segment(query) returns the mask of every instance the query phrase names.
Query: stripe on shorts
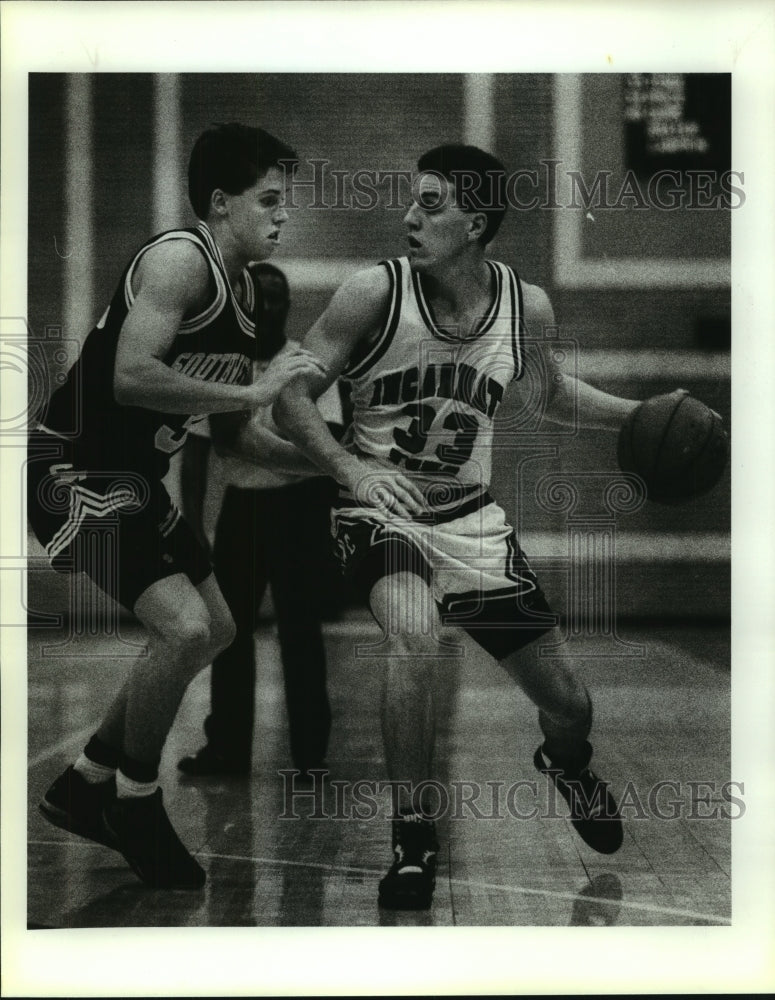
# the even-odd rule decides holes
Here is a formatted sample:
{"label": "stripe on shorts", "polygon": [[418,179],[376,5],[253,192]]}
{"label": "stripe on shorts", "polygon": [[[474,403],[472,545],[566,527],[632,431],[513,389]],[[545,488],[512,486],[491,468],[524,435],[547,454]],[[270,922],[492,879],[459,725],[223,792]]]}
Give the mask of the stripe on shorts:
{"label": "stripe on shorts", "polygon": [[102,518],[127,506],[127,496],[125,491],[110,493],[104,496],[80,486],[74,485],[71,488],[71,498],[68,518],[46,546],[47,556],[52,560],[70,545],[81,528],[84,518],[88,516]]}

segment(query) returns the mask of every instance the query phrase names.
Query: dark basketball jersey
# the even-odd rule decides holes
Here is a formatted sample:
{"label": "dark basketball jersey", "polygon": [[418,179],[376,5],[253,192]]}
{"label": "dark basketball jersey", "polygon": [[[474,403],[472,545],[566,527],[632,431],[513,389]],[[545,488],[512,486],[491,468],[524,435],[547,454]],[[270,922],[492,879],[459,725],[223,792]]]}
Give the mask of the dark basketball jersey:
{"label": "dark basketball jersey", "polygon": [[210,298],[205,310],[183,320],[164,361],[171,369],[204,381],[249,385],[256,353],[256,286],[247,268],[240,275],[242,306],[231,288],[219,250],[208,227],[202,222],[196,228],[169,231],[158,235],[142,246],[126,267],[109,306],[86,339],[79,358],[69,372],[65,383],[53,394],[42,422],[43,427],[72,442],[72,460],[82,467],[109,470],[129,469],[161,477],[167,472],[170,456],[183,445],[190,426],[205,417],[200,414],[172,414],[116,403],[113,390],[114,369],[119,332],[134,301],[131,281],[141,257],[152,247],[171,240],[187,240],[199,247],[210,269]]}

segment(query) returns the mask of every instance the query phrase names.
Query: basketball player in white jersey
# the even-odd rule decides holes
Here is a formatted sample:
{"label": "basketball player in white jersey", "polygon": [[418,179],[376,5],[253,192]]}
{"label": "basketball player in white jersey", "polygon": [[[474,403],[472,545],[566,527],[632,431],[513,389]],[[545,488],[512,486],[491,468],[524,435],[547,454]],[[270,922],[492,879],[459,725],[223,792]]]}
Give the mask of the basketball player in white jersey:
{"label": "basketball player in white jersey", "polygon": [[[81,570],[138,618],[147,631],[148,652],[137,661],[107,714],[77,760],[50,786],[41,803],[42,814],[57,826],[119,850],[142,881],[159,888],[199,888],[206,873],[179,840],[163,806],[157,773],[162,749],[189,681],[234,639],[234,625],[206,554],[161,484],[172,454],[182,446],[193,421],[211,413],[230,423],[234,447],[256,460],[283,463],[282,444],[268,446],[247,418],[254,409],[270,404],[291,377],[324,371],[306,350],[290,346],[253,382],[256,341],[255,316],[259,292],[246,265],[271,256],[288,216],[284,206],[286,178],[283,163],[297,159],[290,148],[263,130],[234,124],[212,127],[197,139],[189,162],[189,195],[200,224],[158,235],[138,250],[125,268],[108,309],[86,339],[80,356],[29,438],[29,520],[56,570]],[[111,563],[90,543],[110,523],[116,555]]]}
{"label": "basketball player in white jersey", "polygon": [[[420,158],[407,217],[408,255],[358,273],[341,286],[302,344],[326,365],[327,376],[304,376],[288,384],[275,407],[276,421],[307,456],[341,485],[332,524],[342,567],[365,588],[372,613],[385,633],[385,682],[382,709],[382,729],[389,778],[409,785],[398,790],[398,813],[393,823],[394,862],[379,886],[379,903],[388,908],[428,908],[435,883],[436,834],[427,805],[411,791],[429,778],[435,736],[430,677],[443,646],[443,626],[460,625],[505,668],[537,706],[544,739],[535,756],[535,766],[550,776],[569,803],[572,822],[585,841],[598,852],[613,853],[622,843],[621,819],[607,787],[590,769],[591,700],[583,684],[565,664],[555,659],[537,659],[534,640],[550,632],[556,621],[502,511],[489,495],[493,419],[505,394],[524,374],[524,331],[538,338],[555,317],[543,290],[523,283],[509,267],[486,258],[486,250],[505,214],[504,165],[476,147],[449,145],[432,150]],[[638,403],[609,395],[559,373],[548,350],[544,351],[546,416],[553,421],[616,430]],[[352,436],[339,445],[316,414],[314,399],[340,374],[350,381],[354,409]]]}

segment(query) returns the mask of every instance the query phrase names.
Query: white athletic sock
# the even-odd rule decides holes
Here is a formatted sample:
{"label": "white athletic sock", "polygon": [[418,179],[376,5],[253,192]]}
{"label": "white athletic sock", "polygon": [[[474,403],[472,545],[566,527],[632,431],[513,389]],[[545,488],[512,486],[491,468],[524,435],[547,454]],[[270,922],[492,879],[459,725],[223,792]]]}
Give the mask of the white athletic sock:
{"label": "white athletic sock", "polygon": [[108,781],[116,773],[116,769],[96,763],[88,758],[82,751],[72,767],[89,783],[94,784],[102,783]]}
{"label": "white athletic sock", "polygon": [[156,790],[158,786],[158,780],[147,782],[139,782],[127,777],[121,770],[117,770],[116,775],[116,779],[117,797],[121,799],[146,797],[152,795]]}

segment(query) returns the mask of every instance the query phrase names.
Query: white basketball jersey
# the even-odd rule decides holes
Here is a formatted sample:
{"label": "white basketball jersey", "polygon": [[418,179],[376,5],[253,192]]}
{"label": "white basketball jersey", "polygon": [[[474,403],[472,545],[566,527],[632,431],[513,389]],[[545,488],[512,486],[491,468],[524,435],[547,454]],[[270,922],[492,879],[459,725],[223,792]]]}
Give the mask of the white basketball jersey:
{"label": "white basketball jersey", "polygon": [[351,384],[354,411],[349,446],[357,452],[407,472],[431,479],[454,477],[463,483],[490,484],[493,418],[509,384],[523,373],[523,331],[521,286],[515,273],[504,264],[488,260],[494,294],[490,307],[471,332],[459,337],[454,330],[438,328],[423,292],[421,275],[411,270],[407,257],[383,262],[390,277],[389,311],[377,340],[352,357],[343,375]]}

